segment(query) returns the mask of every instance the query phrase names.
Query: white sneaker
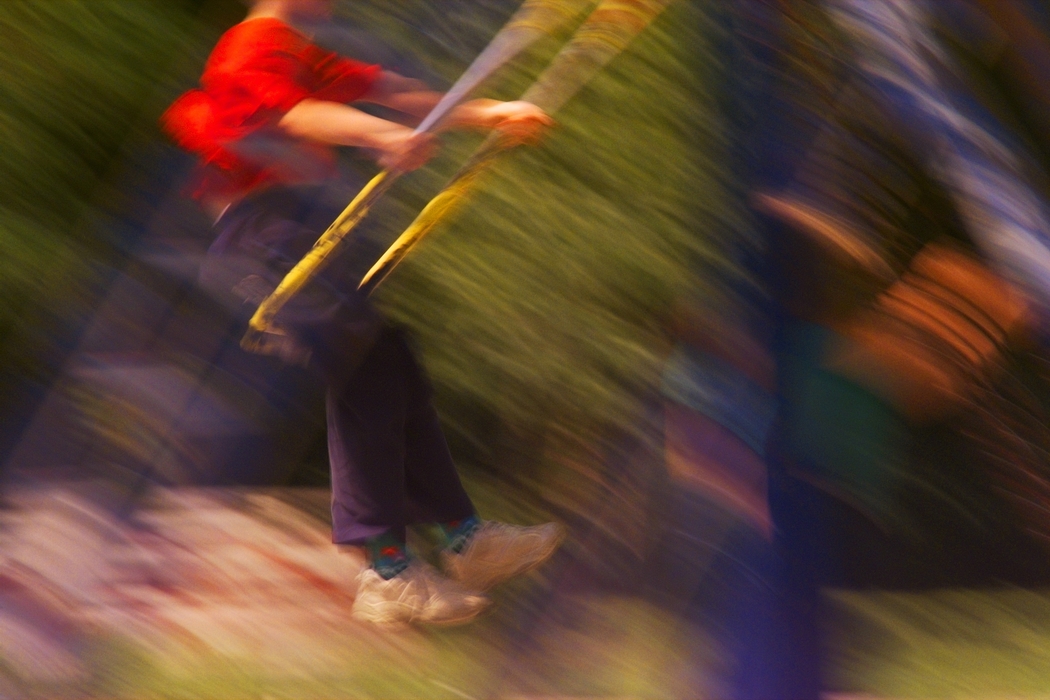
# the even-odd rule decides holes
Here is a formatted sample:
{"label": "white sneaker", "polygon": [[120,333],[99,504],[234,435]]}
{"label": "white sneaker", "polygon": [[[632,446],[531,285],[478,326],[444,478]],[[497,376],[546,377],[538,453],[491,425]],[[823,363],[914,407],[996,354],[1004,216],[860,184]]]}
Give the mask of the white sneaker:
{"label": "white sneaker", "polygon": [[356,619],[384,626],[398,626],[408,623],[451,625],[467,623],[491,604],[486,596],[468,590],[459,584],[444,577],[424,562],[413,560],[405,570],[388,580],[384,579],[373,569],[368,568],[359,573],[357,594],[352,609],[352,616]]}
{"label": "white sneaker", "polygon": [[474,590],[484,591],[508,579],[534,569],[553,555],[565,537],[565,530],[561,525],[554,523],[528,527],[515,526],[486,520],[471,536],[463,550],[459,554],[446,550],[441,553],[441,559],[445,572],[453,579]]}

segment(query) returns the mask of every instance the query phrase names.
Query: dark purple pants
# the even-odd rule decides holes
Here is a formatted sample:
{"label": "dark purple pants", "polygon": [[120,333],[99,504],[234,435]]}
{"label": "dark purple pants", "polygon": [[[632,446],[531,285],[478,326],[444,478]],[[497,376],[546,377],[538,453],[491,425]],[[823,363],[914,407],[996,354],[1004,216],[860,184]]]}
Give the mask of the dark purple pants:
{"label": "dark purple pants", "polygon": [[[279,311],[276,320],[299,350],[288,355],[309,356],[309,363],[326,381],[328,441],[332,488],[333,542],[358,545],[368,538],[390,531],[403,537],[407,524],[448,521],[470,517],[475,510],[459,479],[431,401],[432,387],[414,356],[404,332],[383,321],[356,287],[357,275],[344,254]],[[329,191],[317,188],[273,188],[246,198],[224,213],[216,224],[217,238],[201,271],[202,284],[253,310],[305,253],[349,199],[331,198]]]}

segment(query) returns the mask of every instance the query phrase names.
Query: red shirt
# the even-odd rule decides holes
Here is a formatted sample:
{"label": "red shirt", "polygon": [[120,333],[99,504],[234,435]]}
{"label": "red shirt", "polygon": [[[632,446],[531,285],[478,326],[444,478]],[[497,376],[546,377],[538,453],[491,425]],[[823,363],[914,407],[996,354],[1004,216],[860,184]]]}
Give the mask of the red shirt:
{"label": "red shirt", "polygon": [[346,59],[315,46],[308,38],[276,18],[260,18],[239,23],[224,34],[208,58],[199,88],[183,94],[161,117],[162,126],[178,145],[199,155],[204,166],[194,192],[195,197],[235,197],[268,184],[303,182],[329,176],[334,172],[334,154],[330,146],[290,138],[276,127],[283,116],[303,98],[348,103],[366,94],[380,74],[380,67]]}

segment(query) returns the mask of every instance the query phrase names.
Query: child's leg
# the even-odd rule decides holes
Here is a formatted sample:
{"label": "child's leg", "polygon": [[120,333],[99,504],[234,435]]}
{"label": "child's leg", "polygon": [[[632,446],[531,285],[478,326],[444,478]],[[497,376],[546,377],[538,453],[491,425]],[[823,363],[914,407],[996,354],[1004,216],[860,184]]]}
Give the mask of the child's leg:
{"label": "child's leg", "polygon": [[432,402],[432,390],[429,381],[413,355],[409,342],[401,332],[397,331],[397,341],[403,375],[406,383],[405,450],[405,485],[409,522],[430,522],[445,523],[464,520],[474,515],[475,509],[461,482]]}
{"label": "child's leg", "polygon": [[353,610],[354,618],[379,624],[427,623],[456,624],[475,618],[489,603],[488,599],[444,578],[425,563],[407,556],[404,545],[407,497],[406,436],[417,415],[408,398],[414,395],[420,376],[402,337],[393,329],[385,328],[360,366],[345,383],[330,387],[328,400],[329,444],[333,493],[333,537],[337,543],[365,543],[371,565],[359,574]]}
{"label": "child's leg", "polygon": [[401,331],[389,328],[384,330],[370,353],[341,389],[329,391],[329,452],[332,470],[334,535],[337,543],[359,542],[391,530],[402,536],[407,522],[440,522],[468,518],[475,510],[462,486],[430,400],[430,388]]}
{"label": "child's leg", "polygon": [[330,387],[327,400],[329,457],[331,467],[332,489],[333,538],[336,543],[362,543],[371,538],[390,533],[404,540],[406,520],[405,427],[406,384],[401,367],[398,344],[386,329],[350,378],[340,386]]}
{"label": "child's leg", "polygon": [[[313,280],[283,307],[276,321],[309,356],[309,365],[323,376],[329,388],[327,400],[330,458],[332,468],[334,539],[339,543],[362,544],[368,539],[388,534],[403,542],[405,521],[404,436],[406,386],[397,351],[400,347],[383,333],[381,319],[356,289],[341,289],[338,278],[325,273]],[[242,299],[256,305],[312,246],[318,235],[316,227],[306,220],[317,206],[316,193],[276,188],[244,201],[219,221],[219,237],[212,247],[206,278],[211,278],[214,287],[238,290],[253,282],[260,288],[254,297]]]}
{"label": "child's leg", "polygon": [[472,504],[459,479],[431,401],[431,388],[401,332],[387,327],[369,355],[340,392],[329,392],[329,440],[333,490],[333,524],[336,543],[366,542],[370,549],[372,567],[381,575],[396,576],[395,566],[386,567],[377,555],[391,549],[391,535],[396,535],[403,550],[405,524],[434,521],[441,525],[449,544],[441,555],[447,573],[472,590],[482,590],[536,567],[552,555],[565,535],[562,527],[553,524],[525,527],[478,521]]}

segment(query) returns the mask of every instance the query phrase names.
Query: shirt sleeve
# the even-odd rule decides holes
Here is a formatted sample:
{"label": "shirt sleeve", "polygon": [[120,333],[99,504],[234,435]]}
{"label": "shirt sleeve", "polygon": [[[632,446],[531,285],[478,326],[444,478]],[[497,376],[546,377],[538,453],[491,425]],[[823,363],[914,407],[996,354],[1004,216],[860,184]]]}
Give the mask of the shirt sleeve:
{"label": "shirt sleeve", "polygon": [[229,117],[247,126],[275,122],[302,100],[309,98],[329,101],[350,102],[366,94],[381,73],[380,68],[344,58],[313,45],[304,36],[287,25],[275,20],[257,20],[244,24],[216,48],[205,72],[204,87],[211,94],[220,96],[220,109],[231,111]]}
{"label": "shirt sleeve", "polygon": [[310,96],[309,72],[300,55],[308,45],[305,38],[281,22],[270,20],[257,20],[239,25],[225,35],[213,51],[202,77],[202,88],[215,98],[223,120],[229,122],[240,121],[244,124],[260,119],[264,121],[272,114],[283,115],[300,101]]}
{"label": "shirt sleeve", "polygon": [[204,163],[211,163],[224,168],[233,167],[233,161],[230,155],[221,145],[221,136],[214,103],[205,92],[198,90],[191,90],[178,98],[163,114],[160,121],[164,132],[179,146],[200,156]]}
{"label": "shirt sleeve", "polygon": [[345,103],[359,99],[369,92],[382,73],[380,66],[367,64],[342,57],[337,54],[325,51],[311,44],[304,57],[309,66],[316,82],[313,97],[317,99]]}
{"label": "shirt sleeve", "polygon": [[243,147],[254,136],[279,140],[283,137],[274,129],[284,115],[302,100],[310,98],[329,101],[350,102],[366,94],[381,73],[381,68],[344,58],[313,45],[305,36],[278,20],[266,18],[248,21],[234,27],[223,36],[208,59],[201,81],[201,88],[184,93],[161,117],[163,129],[178,145],[198,155],[203,163],[235,174],[246,182],[274,164],[250,155]]}

